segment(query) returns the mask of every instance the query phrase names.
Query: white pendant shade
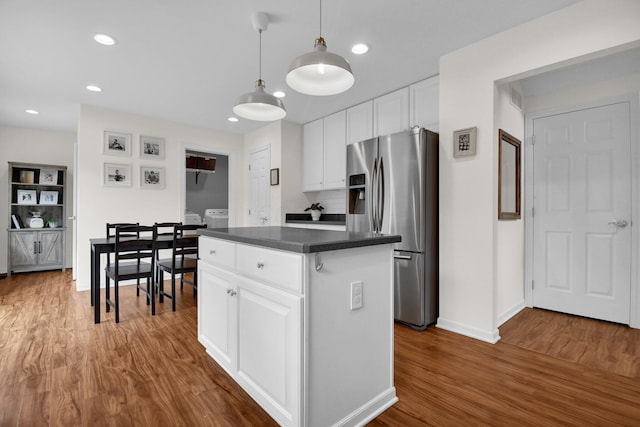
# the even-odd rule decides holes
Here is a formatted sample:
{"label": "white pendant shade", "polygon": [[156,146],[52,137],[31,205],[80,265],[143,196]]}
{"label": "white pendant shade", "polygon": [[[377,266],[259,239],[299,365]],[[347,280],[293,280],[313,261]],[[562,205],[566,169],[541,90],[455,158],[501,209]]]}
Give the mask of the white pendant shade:
{"label": "white pendant shade", "polygon": [[293,89],[301,93],[316,96],[324,96],[337,94],[345,91],[352,87],[355,81],[349,62],[339,55],[328,52],[324,39],[320,38],[316,40],[316,44],[313,52],[307,53],[298,57],[291,63],[286,79],[287,84]]}
{"label": "white pendant shade", "polygon": [[236,104],[233,108],[233,112],[239,116],[250,120],[261,121],[273,121],[283,119],[286,115],[286,111],[284,105],[281,100],[272,95],[265,92],[264,87],[264,81],[258,80],[255,91],[241,95],[237,100]]}

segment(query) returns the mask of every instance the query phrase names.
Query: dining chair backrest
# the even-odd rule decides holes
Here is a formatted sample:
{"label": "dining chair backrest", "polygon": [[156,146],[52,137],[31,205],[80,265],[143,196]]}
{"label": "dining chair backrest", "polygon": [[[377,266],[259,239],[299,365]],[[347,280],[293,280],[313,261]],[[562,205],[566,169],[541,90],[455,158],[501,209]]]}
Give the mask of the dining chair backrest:
{"label": "dining chair backrest", "polygon": [[172,236],[173,234],[174,227],[183,224],[180,222],[159,222],[161,223],[155,222],[154,226],[157,230],[157,236]]}
{"label": "dining chair backrest", "polygon": [[149,261],[152,265],[155,257],[156,228],[152,226],[130,225],[123,225],[115,227],[115,264],[114,266],[117,277],[120,261],[133,260],[139,264],[143,261]]}
{"label": "dining chair backrest", "polygon": [[140,224],[138,223],[107,223],[106,226],[106,237],[108,238],[115,237],[115,233],[116,227],[129,226],[137,226]]}
{"label": "dining chair backrest", "polygon": [[204,227],[197,225],[178,225],[174,227],[173,235],[172,262],[174,269],[176,264],[179,260],[183,260],[186,256],[198,254],[198,234],[194,234],[195,230]]}

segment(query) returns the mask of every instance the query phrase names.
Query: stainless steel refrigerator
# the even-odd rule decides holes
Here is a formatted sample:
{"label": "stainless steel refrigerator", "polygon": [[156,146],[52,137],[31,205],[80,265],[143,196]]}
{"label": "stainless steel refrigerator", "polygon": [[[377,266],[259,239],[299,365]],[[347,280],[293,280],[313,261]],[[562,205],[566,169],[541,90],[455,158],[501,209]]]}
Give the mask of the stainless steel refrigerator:
{"label": "stainless steel refrigerator", "polygon": [[347,230],[401,235],[403,240],[395,245],[394,256],[395,319],[420,330],[436,321],[438,312],[438,135],[421,127],[408,131],[375,138],[347,146],[347,173],[348,181],[347,204]]}

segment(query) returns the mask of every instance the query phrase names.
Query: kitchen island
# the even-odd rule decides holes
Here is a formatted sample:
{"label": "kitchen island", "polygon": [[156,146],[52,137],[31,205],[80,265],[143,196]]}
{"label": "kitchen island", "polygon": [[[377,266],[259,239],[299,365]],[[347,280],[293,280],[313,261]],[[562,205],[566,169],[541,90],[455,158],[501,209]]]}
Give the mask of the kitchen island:
{"label": "kitchen island", "polygon": [[198,337],[210,356],[282,426],[348,426],[365,424],[397,401],[393,379],[393,244],[401,240],[399,236],[279,227],[249,227],[245,228],[203,229],[200,236],[198,291]]}

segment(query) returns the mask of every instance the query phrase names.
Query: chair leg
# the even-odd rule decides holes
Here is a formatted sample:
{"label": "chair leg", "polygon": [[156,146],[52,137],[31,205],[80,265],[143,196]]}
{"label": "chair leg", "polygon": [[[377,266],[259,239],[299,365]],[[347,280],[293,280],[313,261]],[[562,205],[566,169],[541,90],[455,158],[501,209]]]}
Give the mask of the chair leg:
{"label": "chair leg", "polygon": [[153,278],[152,278],[147,277],[147,290],[149,290],[151,294],[150,296],[151,302],[151,309],[152,315],[156,315],[155,298],[154,291],[155,285],[153,282]]}
{"label": "chair leg", "polygon": [[115,323],[119,323],[119,284],[118,280],[115,280],[115,289],[114,293],[115,299]]}
{"label": "chair leg", "polygon": [[164,271],[160,269],[159,291],[159,302],[162,303],[164,302]]}
{"label": "chair leg", "polygon": [[172,274],[171,283],[171,287],[172,299],[171,297],[172,303],[172,311],[176,312],[176,293],[175,288],[176,290],[175,283],[175,274]]}
{"label": "chair leg", "polygon": [[110,306],[109,302],[110,296],[110,282],[109,278],[106,282],[105,291],[105,300],[106,312],[110,312]]}

